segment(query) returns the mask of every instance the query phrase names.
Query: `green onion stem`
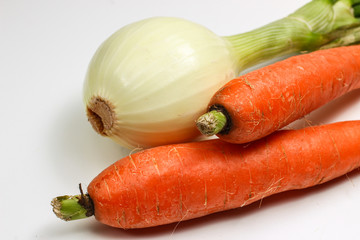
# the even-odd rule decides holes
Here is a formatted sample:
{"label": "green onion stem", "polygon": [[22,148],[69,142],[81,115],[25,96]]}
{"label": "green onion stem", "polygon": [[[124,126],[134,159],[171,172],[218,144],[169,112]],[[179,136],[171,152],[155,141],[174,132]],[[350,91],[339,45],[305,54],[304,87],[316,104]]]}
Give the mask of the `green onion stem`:
{"label": "green onion stem", "polygon": [[[285,18],[276,21],[252,31],[231,36],[223,37],[229,41],[238,63],[239,71],[260,63],[263,61],[289,54],[306,51],[313,51],[321,48],[323,45],[333,43],[328,46],[343,46],[343,44],[349,45],[354,42],[342,41],[338,40],[345,37],[350,32],[345,30],[351,29],[360,25],[360,21],[354,16],[353,2],[349,0],[340,0],[336,1],[326,0],[313,0]],[[353,41],[360,41],[354,37]]]}
{"label": "green onion stem", "polygon": [[353,7],[354,11],[354,16],[359,17],[360,17],[360,2],[359,4]]}
{"label": "green onion stem", "polygon": [[356,5],[360,4],[360,0],[352,0],[351,3],[352,5]]}
{"label": "green onion stem", "polygon": [[325,49],[332,48],[339,46],[342,46],[351,45],[351,44],[360,42],[360,27],[355,28],[342,30],[338,33],[339,32],[334,32],[334,35],[338,35],[337,36],[334,41],[331,42],[323,45],[319,48],[321,49]]}

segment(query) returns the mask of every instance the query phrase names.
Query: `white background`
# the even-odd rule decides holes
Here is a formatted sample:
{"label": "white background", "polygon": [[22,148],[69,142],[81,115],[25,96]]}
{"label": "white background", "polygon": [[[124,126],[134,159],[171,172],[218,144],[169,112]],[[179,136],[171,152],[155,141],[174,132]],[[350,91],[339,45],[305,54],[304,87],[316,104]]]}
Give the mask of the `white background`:
{"label": "white background", "polygon": [[[85,186],[102,170],[115,161],[128,154],[129,150],[124,149],[107,139],[99,136],[92,129],[86,118],[82,101],[82,85],[87,66],[95,50],[109,35],[126,24],[152,16],[177,16],[202,24],[221,36],[245,32],[287,15],[309,1],[261,0],[183,0],[179,1],[157,0],[54,0],[0,0],[0,160],[0,239],[236,239],[354,239],[359,236],[360,190],[360,173],[356,171],[332,182],[311,189],[280,194],[263,200],[260,207],[259,202],[250,206],[181,223],[141,230],[121,230],[102,225],[92,218],[70,222],[64,222],[56,218],[50,206],[51,199],[58,195],[78,193],[78,182]],[[360,118],[360,91],[355,91],[334,101],[306,118],[316,124]],[[305,124],[302,119],[297,126]]]}

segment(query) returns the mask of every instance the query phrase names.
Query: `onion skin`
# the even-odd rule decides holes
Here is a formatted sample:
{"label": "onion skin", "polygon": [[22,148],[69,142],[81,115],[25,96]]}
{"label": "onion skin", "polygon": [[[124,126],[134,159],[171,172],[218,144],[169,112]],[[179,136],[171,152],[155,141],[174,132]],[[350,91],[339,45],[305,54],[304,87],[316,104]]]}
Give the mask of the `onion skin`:
{"label": "onion skin", "polygon": [[[115,33],[102,44],[95,54],[89,66],[84,85],[84,100],[88,111],[89,121],[94,114],[91,106],[95,99],[109,103],[110,115],[112,115],[111,126],[105,127],[100,131],[93,125],[96,131],[103,135],[111,138],[123,146],[130,148],[145,148],[177,142],[189,141],[200,135],[194,124],[197,118],[206,111],[208,101],[218,88],[239,74],[231,46],[227,40],[218,36],[203,26],[178,18],[158,17],[140,21],[126,26]],[[102,117],[102,113],[94,115],[104,120],[109,117]]]}

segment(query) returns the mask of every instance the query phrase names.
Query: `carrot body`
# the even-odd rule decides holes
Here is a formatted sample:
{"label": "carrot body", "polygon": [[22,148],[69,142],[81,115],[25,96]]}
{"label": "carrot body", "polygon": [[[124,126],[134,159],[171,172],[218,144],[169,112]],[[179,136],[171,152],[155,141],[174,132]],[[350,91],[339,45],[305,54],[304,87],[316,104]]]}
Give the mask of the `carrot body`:
{"label": "carrot body", "polygon": [[239,207],[252,203],[273,194],[288,190],[305,188],[328,181],[347,173],[358,167],[360,163],[360,121],[350,121],[296,130],[287,130],[279,131],[257,141],[246,144],[235,144],[227,143],[217,139],[200,142],[162,146],[137,153],[119,160],[99,174],[88,186],[88,192],[93,201],[96,218],[102,223],[121,228],[139,228],[155,226],[199,217],[216,212]]}
{"label": "carrot body", "polygon": [[287,59],[254,71],[233,80],[222,87],[212,98],[209,105],[210,109],[219,107],[226,111],[230,123],[225,130],[216,135],[223,140],[234,143],[243,143],[253,141],[269,134],[304,116],[314,110],[334,99],[352,90],[360,87],[360,45],[344,47],[318,51],[293,57]]}

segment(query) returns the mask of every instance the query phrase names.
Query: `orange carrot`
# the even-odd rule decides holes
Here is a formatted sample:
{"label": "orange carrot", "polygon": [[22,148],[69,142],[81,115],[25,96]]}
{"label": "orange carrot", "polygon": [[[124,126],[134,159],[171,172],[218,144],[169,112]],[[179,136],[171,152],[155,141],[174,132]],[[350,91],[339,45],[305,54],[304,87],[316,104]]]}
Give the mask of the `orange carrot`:
{"label": "orange carrot", "polygon": [[205,135],[211,135],[215,134],[224,141],[235,143],[243,143],[253,141],[269,134],[304,116],[314,110],[334,99],[350,91],[360,87],[360,45],[344,47],[318,51],[311,53],[292,57],[246,74],[227,83],[214,95],[209,104],[209,112],[200,117],[197,122],[198,129]]}
{"label": "orange carrot", "polygon": [[[58,197],[53,200],[54,212],[60,217],[66,220],[76,219],[88,216],[94,213],[96,219],[105,224],[120,228],[142,228],[177,222],[198,217],[225,210],[241,207],[262,199],[270,195],[288,190],[305,188],[323,183],[352,171],[360,166],[360,121],[349,121],[321,126],[311,127],[299,130],[282,130],[249,144],[233,144],[224,142],[218,139],[190,143],[162,146],[142,151],[121,159],[100,173],[88,186],[88,194],[72,197],[68,196]],[[78,203],[86,209],[82,217],[69,210],[69,202]]]}

